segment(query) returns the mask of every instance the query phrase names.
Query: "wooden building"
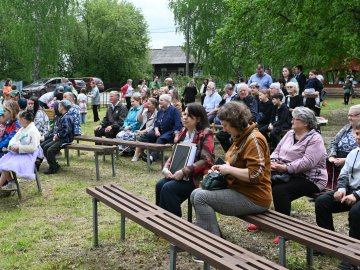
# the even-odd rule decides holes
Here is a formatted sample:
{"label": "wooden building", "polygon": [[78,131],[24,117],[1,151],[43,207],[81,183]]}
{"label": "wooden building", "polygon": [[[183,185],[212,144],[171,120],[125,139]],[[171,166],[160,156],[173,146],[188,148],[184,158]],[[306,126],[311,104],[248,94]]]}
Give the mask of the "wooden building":
{"label": "wooden building", "polygon": [[[161,49],[151,49],[151,63],[153,67],[153,74],[157,75],[163,79],[167,77],[171,74],[185,75],[186,65],[186,55],[184,51],[181,46],[166,46]],[[189,74],[191,78],[193,76],[194,68],[195,63],[192,57],[190,55],[189,68]]]}

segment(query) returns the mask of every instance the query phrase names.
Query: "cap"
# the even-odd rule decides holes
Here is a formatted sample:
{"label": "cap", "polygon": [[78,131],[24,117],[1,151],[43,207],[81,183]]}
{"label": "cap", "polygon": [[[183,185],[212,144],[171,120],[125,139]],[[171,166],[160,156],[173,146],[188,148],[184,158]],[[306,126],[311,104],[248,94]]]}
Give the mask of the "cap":
{"label": "cap", "polygon": [[64,99],[59,102],[61,104],[68,110],[71,108],[71,102],[67,100]]}

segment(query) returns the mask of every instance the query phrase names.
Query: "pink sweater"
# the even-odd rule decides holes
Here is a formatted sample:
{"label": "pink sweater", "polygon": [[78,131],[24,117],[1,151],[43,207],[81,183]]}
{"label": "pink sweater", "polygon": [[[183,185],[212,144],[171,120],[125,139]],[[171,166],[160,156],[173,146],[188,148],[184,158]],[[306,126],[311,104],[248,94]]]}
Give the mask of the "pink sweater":
{"label": "pink sweater", "polygon": [[322,137],[319,133],[314,130],[309,131],[302,139],[295,143],[294,138],[294,130],[289,130],[279,143],[275,150],[271,155],[271,159],[277,159],[282,161],[287,164],[288,171],[290,174],[297,173],[304,173],[309,180],[318,186],[320,190],[324,189],[327,183],[328,177],[326,169],[326,151]]}

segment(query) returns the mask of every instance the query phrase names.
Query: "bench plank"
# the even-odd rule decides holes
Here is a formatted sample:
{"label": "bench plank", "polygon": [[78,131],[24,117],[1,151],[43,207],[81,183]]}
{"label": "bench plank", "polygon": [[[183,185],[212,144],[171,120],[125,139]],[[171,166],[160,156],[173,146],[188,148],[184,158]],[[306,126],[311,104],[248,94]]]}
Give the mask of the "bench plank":
{"label": "bench plank", "polygon": [[317,226],[271,210],[269,210],[261,214],[242,216],[240,218],[248,222],[255,224],[261,228],[270,231],[287,239],[292,240],[311,248],[354,264],[359,265],[360,263],[360,241],[345,235],[319,227]]}
{"label": "bench plank", "polygon": [[188,252],[204,260],[215,267],[222,269],[286,269],[278,265],[246,250],[221,238],[204,230],[199,227],[180,218],[155,205],[135,196],[130,193],[115,186],[111,185],[92,188],[86,190],[89,195],[139,224],[174,244],[179,248]]}

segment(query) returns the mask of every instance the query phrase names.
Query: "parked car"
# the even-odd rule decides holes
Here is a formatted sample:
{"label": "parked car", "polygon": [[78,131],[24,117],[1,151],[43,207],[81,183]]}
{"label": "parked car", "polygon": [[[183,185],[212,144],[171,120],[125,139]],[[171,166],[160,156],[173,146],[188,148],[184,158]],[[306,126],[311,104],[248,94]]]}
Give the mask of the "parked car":
{"label": "parked car", "polygon": [[71,82],[74,87],[78,92],[79,93],[82,88],[86,88],[86,84],[84,80],[76,78],[69,78],[68,80]]}
{"label": "parked car", "polygon": [[[54,77],[50,78],[45,78],[34,81],[33,83],[22,88],[22,96],[26,98],[28,98],[32,96],[36,96],[39,97],[48,92],[54,91],[58,85],[60,85],[62,77]],[[69,82],[67,78],[67,82]]]}
{"label": "parked car", "polygon": [[91,85],[90,85],[92,81],[95,81],[98,88],[100,92],[103,92],[104,90],[104,86],[103,82],[100,78],[94,77],[83,77],[82,80],[85,81],[86,85],[86,89],[89,91],[91,90]]}

